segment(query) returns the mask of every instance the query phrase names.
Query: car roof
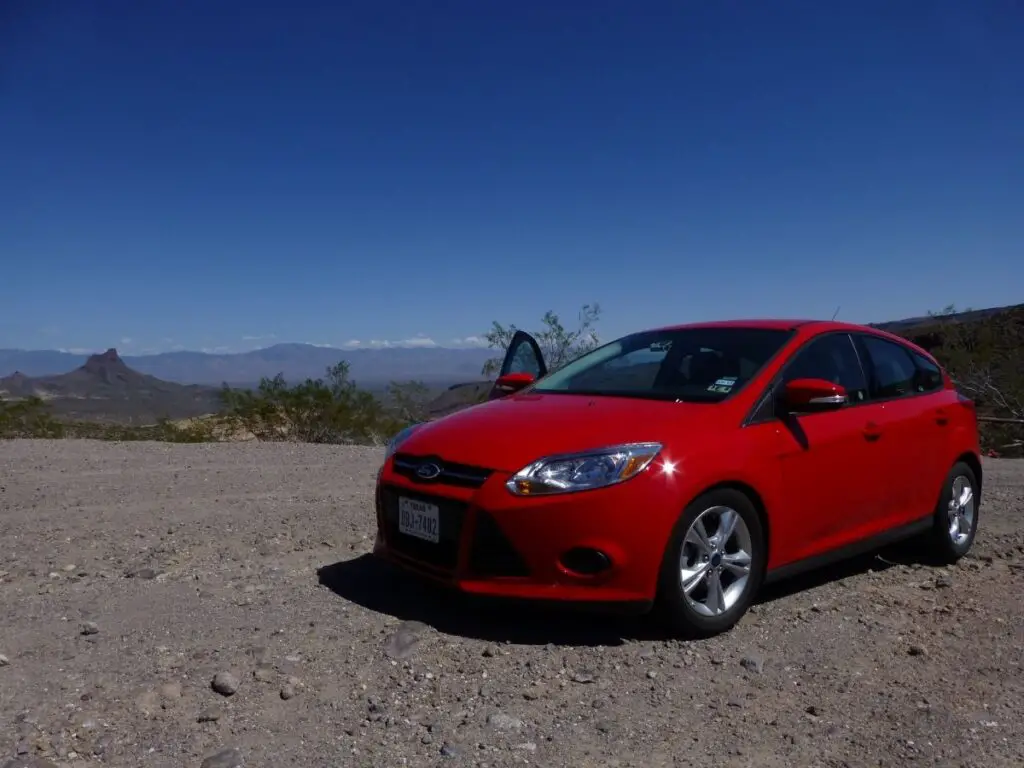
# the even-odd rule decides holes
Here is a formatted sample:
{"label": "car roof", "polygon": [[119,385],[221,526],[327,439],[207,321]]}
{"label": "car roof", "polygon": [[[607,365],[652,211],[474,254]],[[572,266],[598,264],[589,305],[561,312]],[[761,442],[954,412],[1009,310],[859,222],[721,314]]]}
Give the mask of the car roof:
{"label": "car roof", "polygon": [[811,319],[752,318],[750,319],[736,319],[712,321],[699,321],[690,323],[670,325],[651,330],[665,331],[703,328],[750,328],[784,330],[792,330],[804,325],[821,322]]}
{"label": "car roof", "polygon": [[813,334],[838,331],[869,333],[898,342],[926,356],[936,362],[933,355],[909,339],[879,328],[869,325],[830,320],[782,318],[753,318],[712,321],[699,321],[691,323],[666,326],[650,330],[665,331],[705,328],[738,328],[792,331],[804,329]]}

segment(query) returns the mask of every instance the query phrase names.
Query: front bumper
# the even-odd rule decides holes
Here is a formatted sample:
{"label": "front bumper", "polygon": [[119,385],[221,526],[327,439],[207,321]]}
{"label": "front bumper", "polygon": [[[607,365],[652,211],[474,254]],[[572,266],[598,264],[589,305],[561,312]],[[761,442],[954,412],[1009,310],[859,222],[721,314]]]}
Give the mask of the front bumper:
{"label": "front bumper", "polygon": [[[625,483],[599,490],[536,498],[518,498],[504,488],[510,474],[463,466],[450,476],[428,482],[415,479],[415,458],[398,455],[398,466],[390,459],[380,471],[375,495],[377,530],[374,553],[395,564],[458,591],[482,597],[513,599],[643,613],[652,605],[664,547],[676,516],[674,495],[657,472],[647,471]],[[439,541],[430,543],[398,531],[398,498],[407,496],[439,507]],[[580,567],[579,552],[590,553]]]}

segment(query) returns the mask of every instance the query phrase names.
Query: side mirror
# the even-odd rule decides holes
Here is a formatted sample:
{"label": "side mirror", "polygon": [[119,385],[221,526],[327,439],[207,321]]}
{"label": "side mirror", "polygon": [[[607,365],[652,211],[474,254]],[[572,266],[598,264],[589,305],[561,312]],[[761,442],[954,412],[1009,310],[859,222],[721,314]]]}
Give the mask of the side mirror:
{"label": "side mirror", "polygon": [[782,398],[785,408],[791,412],[816,412],[834,410],[842,407],[848,400],[848,394],[843,386],[821,379],[806,378],[792,380],[785,385]]}
{"label": "side mirror", "polygon": [[511,373],[498,377],[495,383],[495,388],[501,396],[509,395],[521,390],[534,383],[535,379],[532,374],[524,372]]}

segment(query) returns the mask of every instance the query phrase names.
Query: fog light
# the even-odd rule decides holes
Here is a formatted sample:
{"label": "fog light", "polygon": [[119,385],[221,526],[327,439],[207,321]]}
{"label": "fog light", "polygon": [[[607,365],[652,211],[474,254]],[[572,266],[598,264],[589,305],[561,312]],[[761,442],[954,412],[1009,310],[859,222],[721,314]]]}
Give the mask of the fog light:
{"label": "fog light", "polygon": [[561,556],[561,564],[567,570],[574,573],[589,576],[598,574],[610,568],[612,564],[611,560],[607,554],[597,549],[581,547],[577,547],[567,551]]}

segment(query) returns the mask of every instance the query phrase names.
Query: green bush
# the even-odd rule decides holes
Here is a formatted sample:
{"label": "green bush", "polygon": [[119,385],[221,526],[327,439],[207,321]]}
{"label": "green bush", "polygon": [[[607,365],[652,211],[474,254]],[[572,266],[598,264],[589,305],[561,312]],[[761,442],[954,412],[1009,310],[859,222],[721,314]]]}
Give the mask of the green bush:
{"label": "green bush", "polygon": [[65,426],[53,418],[44,400],[34,396],[22,400],[10,401],[0,400],[0,438],[8,439],[17,438],[58,438],[64,436]]}
{"label": "green bush", "polygon": [[222,417],[234,430],[250,432],[259,440],[346,444],[382,444],[413,420],[412,413],[404,416],[388,409],[371,393],[360,389],[350,380],[348,363],[343,361],[327,369],[326,379],[308,379],[290,387],[281,375],[263,379],[255,391],[223,387],[222,398],[225,408]]}

